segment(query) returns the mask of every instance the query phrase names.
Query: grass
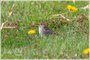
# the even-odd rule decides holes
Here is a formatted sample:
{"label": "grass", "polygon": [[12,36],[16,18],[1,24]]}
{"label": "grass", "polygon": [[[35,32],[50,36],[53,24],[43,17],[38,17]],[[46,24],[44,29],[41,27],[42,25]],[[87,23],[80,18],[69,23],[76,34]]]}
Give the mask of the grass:
{"label": "grass", "polygon": [[[1,45],[1,58],[4,59],[22,59],[26,58],[24,59],[42,58],[44,59],[47,58],[54,58],[61,59],[68,58],[77,59],[90,58],[86,55],[85,55],[82,53],[84,49],[89,47],[89,44],[88,33],[83,32],[81,28],[79,26],[77,21],[76,23],[76,17],[80,14],[84,14],[88,16],[88,14],[89,14],[87,10],[81,10],[80,8],[88,4],[88,2],[83,1],[77,1],[75,4],[71,1],[66,1],[68,2],[62,1],[51,1],[53,2],[46,1],[48,2],[40,1],[34,1],[26,2],[28,1],[22,2],[17,2],[11,1],[13,2],[8,1],[4,2],[5,1],[2,1],[1,6],[1,21],[3,22],[7,21],[12,22],[19,21],[19,23],[17,23],[19,27],[19,29],[2,29],[1,34],[1,40],[2,38]],[[41,23],[42,22],[46,22],[48,23],[50,28],[54,30],[54,31],[59,33],[59,35],[53,35],[46,37],[48,36],[41,38],[38,33],[38,28],[37,24]],[[54,18],[50,19],[52,17],[50,16],[55,14],[64,14],[64,16],[68,18],[72,21],[73,21],[70,25],[60,24],[58,24],[58,20],[53,17]],[[69,12],[67,8],[65,7],[69,4],[70,5],[76,6],[78,9],[78,11],[74,13],[67,13]],[[27,34],[30,29],[32,29],[33,28],[34,30],[35,28],[37,33],[35,35],[31,35]],[[86,20],[83,27],[87,29],[88,31],[89,27],[88,27],[89,25],[88,20]],[[30,28],[32,22],[36,23],[35,24],[35,26],[31,28],[31,26]],[[57,22],[54,24],[50,22],[54,19]],[[8,15],[11,11],[12,13],[12,14],[9,18]],[[14,8],[12,8],[13,4],[15,5]],[[73,32],[76,31],[77,29],[77,32]]]}

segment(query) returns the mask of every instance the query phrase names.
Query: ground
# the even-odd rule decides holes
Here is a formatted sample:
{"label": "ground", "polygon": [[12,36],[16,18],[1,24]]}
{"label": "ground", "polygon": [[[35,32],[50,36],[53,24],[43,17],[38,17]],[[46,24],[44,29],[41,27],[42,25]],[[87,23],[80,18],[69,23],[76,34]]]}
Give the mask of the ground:
{"label": "ground", "polygon": [[[17,29],[13,29],[3,28],[1,32],[1,58],[4,59],[16,59],[14,58],[20,59],[18,58],[23,59],[23,58],[25,59],[42,58],[54,58],[59,59],[68,58],[73,59],[71,58],[78,59],[88,58],[88,55],[84,55],[83,52],[84,49],[89,47],[89,43],[88,34],[89,24],[88,19],[83,19],[86,20],[82,23],[84,23],[82,26],[83,28],[80,27],[80,23],[78,22],[77,21],[77,16],[80,14],[85,14],[83,15],[88,16],[88,10],[84,10],[80,8],[90,3],[88,2],[82,1],[78,1],[74,3],[71,1],[21,1],[23,2],[17,1],[18,2],[12,1],[2,1],[1,4],[1,22],[7,22],[5,21],[12,22],[16,22],[19,28]],[[44,22],[48,23],[49,28],[53,30],[55,32],[59,34],[57,35],[52,35],[48,36],[40,37],[38,31],[38,24],[42,23],[40,22]],[[59,17],[53,17],[51,16],[57,14],[62,14],[71,21],[73,21],[69,23],[71,24],[66,24],[69,22],[63,23],[59,22]],[[75,12],[71,12],[67,9],[67,5],[71,5],[76,7],[78,10]],[[32,35],[33,34],[28,34],[28,31],[31,29],[35,29],[36,31],[36,33]],[[34,26],[32,26],[32,23],[34,23]],[[54,21],[54,23],[51,22]]]}

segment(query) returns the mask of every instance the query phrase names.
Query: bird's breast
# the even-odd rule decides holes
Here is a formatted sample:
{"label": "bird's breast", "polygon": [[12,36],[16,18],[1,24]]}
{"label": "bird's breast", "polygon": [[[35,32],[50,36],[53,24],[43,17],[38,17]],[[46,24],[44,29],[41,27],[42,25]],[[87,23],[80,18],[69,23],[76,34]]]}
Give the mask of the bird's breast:
{"label": "bird's breast", "polygon": [[41,27],[39,27],[39,33],[42,37],[43,33],[43,28]]}

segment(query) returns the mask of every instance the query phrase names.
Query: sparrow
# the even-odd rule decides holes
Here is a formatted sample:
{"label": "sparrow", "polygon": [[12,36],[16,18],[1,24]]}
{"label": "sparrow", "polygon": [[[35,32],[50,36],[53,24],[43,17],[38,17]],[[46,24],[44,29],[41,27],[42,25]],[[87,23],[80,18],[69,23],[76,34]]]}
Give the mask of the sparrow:
{"label": "sparrow", "polygon": [[47,36],[53,34],[53,32],[48,28],[47,24],[43,23],[40,23],[42,24],[39,24],[39,35],[42,37],[46,35]]}

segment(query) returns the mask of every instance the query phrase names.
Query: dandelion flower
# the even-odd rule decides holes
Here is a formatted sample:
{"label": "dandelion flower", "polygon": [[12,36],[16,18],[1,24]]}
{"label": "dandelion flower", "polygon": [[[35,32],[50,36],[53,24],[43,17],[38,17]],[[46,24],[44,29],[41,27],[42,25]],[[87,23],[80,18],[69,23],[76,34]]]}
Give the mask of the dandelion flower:
{"label": "dandelion flower", "polygon": [[84,48],[83,54],[87,55],[88,54],[90,53],[90,48],[86,48],[85,50]]}
{"label": "dandelion flower", "polygon": [[30,30],[29,29],[28,34],[35,34],[37,32],[34,30]]}
{"label": "dandelion flower", "polygon": [[77,10],[77,8],[73,6],[69,5],[66,7],[72,12],[76,12]]}

